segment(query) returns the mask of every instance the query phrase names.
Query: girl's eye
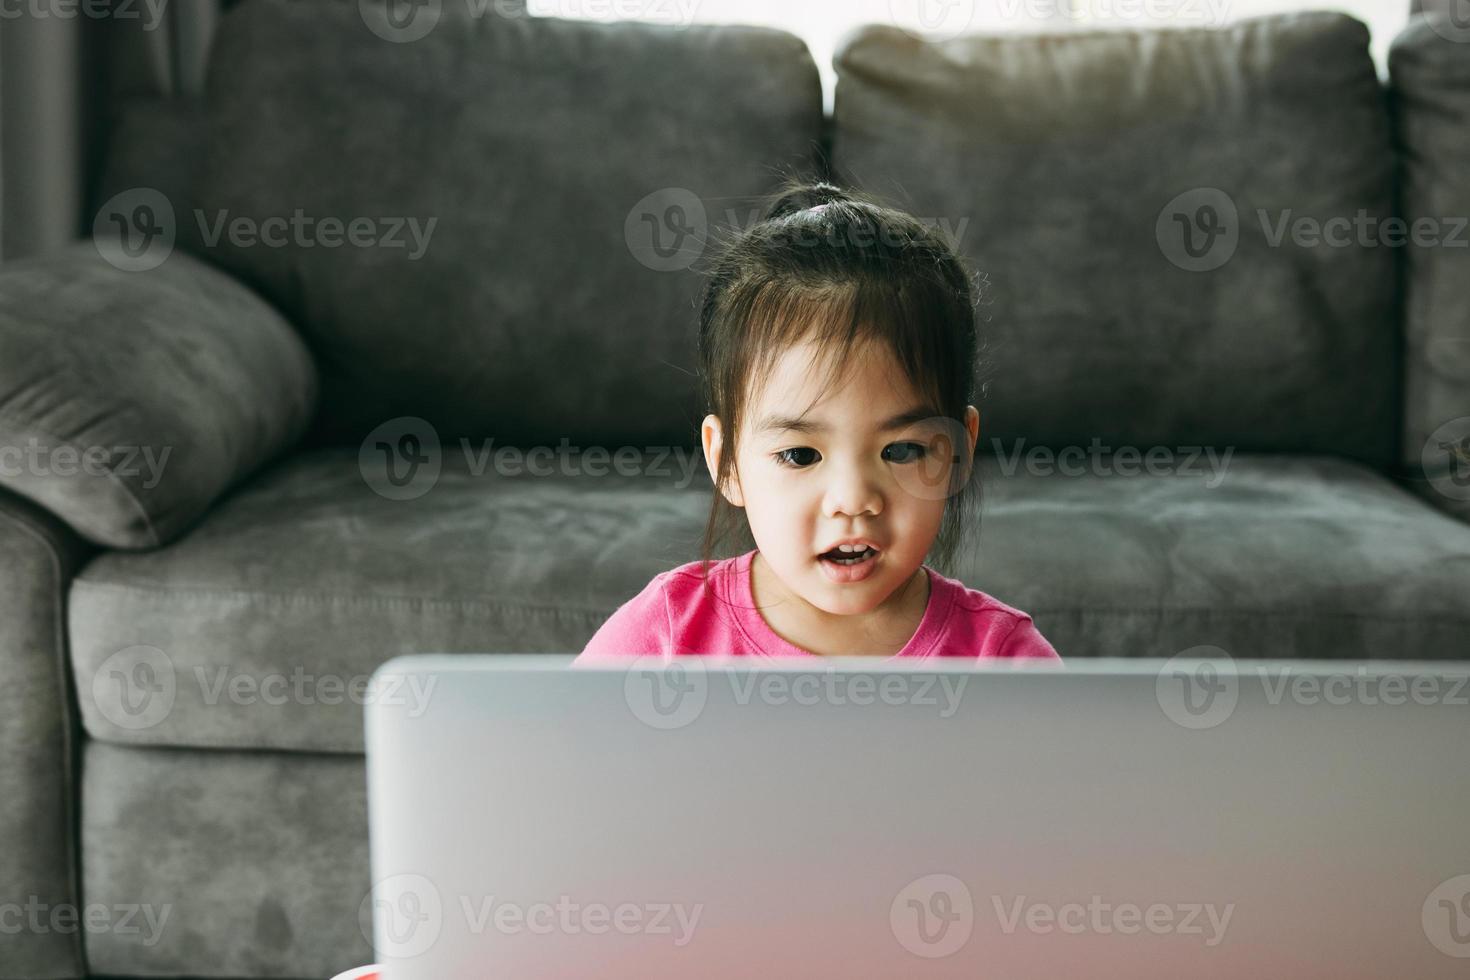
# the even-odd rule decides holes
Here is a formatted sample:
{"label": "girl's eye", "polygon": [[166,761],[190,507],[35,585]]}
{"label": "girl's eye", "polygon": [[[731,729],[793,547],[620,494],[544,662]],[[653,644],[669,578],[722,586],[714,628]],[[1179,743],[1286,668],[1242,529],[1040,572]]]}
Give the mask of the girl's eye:
{"label": "girl's eye", "polygon": [[885,452],[889,450],[897,450],[900,457],[891,461],[903,463],[914,462],[924,457],[927,453],[927,447],[922,444],[913,442],[894,443],[886,448]]}
{"label": "girl's eye", "polygon": [[791,454],[802,453],[810,453],[815,454],[815,450],[808,447],[797,447],[775,453],[774,456],[779,465],[795,468],[803,468],[810,463],[803,464],[795,462],[790,458]]}
{"label": "girl's eye", "polygon": [[[919,443],[906,442],[892,444],[884,449],[885,458],[892,462],[903,463],[911,463],[923,458],[927,453],[927,447]],[[814,463],[815,459],[801,462],[793,458],[793,454],[817,454],[809,447],[796,447],[773,454],[778,464],[793,468],[803,468]]]}

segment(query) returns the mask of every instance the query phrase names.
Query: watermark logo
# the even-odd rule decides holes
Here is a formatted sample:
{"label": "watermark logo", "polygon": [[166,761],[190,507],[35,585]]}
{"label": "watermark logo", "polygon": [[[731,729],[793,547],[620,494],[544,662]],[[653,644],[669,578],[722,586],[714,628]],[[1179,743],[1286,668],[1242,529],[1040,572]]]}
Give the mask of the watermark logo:
{"label": "watermark logo", "polygon": [[150,645],[135,645],[117,651],[100,664],[92,680],[93,703],[107,720],[119,728],[136,731],[152,728],[168,717],[172,710],[177,693],[177,682],[173,662],[163,650]]}
{"label": "watermark logo", "polygon": [[[556,446],[496,446],[494,437],[481,440],[478,445],[463,436],[458,440],[465,472],[476,478],[491,470],[500,477],[606,477],[610,472],[621,476],[671,478],[674,489],[688,488],[705,466],[702,454],[680,446],[574,447],[565,436]],[[359,446],[359,472],[370,489],[389,500],[411,500],[428,493],[439,481],[446,459],[436,427],[417,416],[401,416],[384,422],[367,435]]]}
{"label": "watermark logo", "polygon": [[438,23],[443,13],[442,0],[358,0],[359,13],[364,23],[373,34],[386,41],[397,43],[405,43],[419,40],[428,35]]}
{"label": "watermark logo", "polygon": [[[735,705],[795,706],[867,706],[876,704],[935,708],[940,718],[950,718],[957,712],[969,677],[940,672],[911,674],[854,672],[828,667],[824,669],[787,671],[730,670],[725,672]],[[700,715],[708,699],[711,679],[700,658],[649,654],[640,656],[625,673],[624,696],[634,715],[653,728],[668,729],[685,727]]]}
{"label": "watermark logo", "polygon": [[997,10],[1001,17],[1009,21],[1026,20],[1048,24],[1069,21],[1080,22],[1092,26],[1110,21],[1155,24],[1166,22],[1177,25],[1222,26],[1228,22],[1230,3],[1226,0],[997,0]]}
{"label": "watermark logo", "polygon": [[92,241],[100,256],[113,267],[126,272],[148,271],[161,265],[173,251],[177,234],[177,227],[174,210],[168,198],[155,188],[139,187],[120,192],[104,203],[95,216],[92,229]]}
{"label": "watermark logo", "polygon": [[889,9],[891,21],[906,33],[922,40],[942,41],[958,37],[970,31],[975,24],[977,0],[889,0]]}
{"label": "watermark logo", "polygon": [[374,884],[360,906],[359,921],[365,936],[380,958],[408,959],[427,953],[438,940],[443,927],[443,904],[439,891],[429,878],[417,874],[398,874],[381,879]]}
{"label": "watermark logo", "polygon": [[442,454],[437,431],[427,420],[414,416],[400,416],[382,423],[365,437],[359,449],[359,470],[366,484],[376,493],[390,500],[403,501],[423,496],[437,484],[442,470]]}
{"label": "watermark logo", "polygon": [[1238,244],[1240,231],[1238,213],[1233,199],[1220,188],[1202,187],[1188,190],[1176,196],[1163,207],[1156,218],[1155,237],[1162,254],[1175,266],[1188,272],[1206,272],[1220,268],[1233,256]]}
{"label": "watermark logo", "polygon": [[227,209],[218,209],[211,215],[200,209],[193,210],[201,241],[209,248],[216,248],[222,240],[239,249],[258,247],[279,248],[287,247],[336,249],[346,245],[354,248],[403,249],[407,261],[419,261],[426,253],[438,220],[437,216],[424,220],[411,216],[379,217],[358,216],[347,219],[329,215],[320,217],[307,214],[303,208],[295,208],[290,216],[274,215],[260,219],[238,215],[232,218]]}
{"label": "watermark logo", "polygon": [[1425,14],[1425,18],[1431,30],[1445,39],[1455,43],[1470,43],[1470,0],[1434,0],[1438,8]]}
{"label": "watermark logo", "polygon": [[1216,947],[1223,941],[1235,908],[1234,902],[1221,907],[1213,903],[1154,903],[1144,906],[1130,902],[1113,903],[1094,893],[1086,903],[1069,902],[1058,905],[1044,902],[1028,902],[1026,896],[1018,896],[1006,903],[999,895],[992,896],[992,904],[1002,932],[1009,936],[1022,928],[1029,933],[1043,935],[1059,932],[1064,934],[1135,935],[1145,931],[1154,935],[1203,936],[1203,945],[1208,948]]}
{"label": "watermark logo", "polygon": [[[1458,249],[1470,248],[1470,216],[1420,216],[1410,220],[1397,216],[1380,216],[1360,207],[1354,213],[1324,217],[1297,213],[1292,209],[1254,209],[1262,241],[1273,250],[1289,244],[1298,248],[1400,248],[1404,247]],[[1175,197],[1159,212],[1155,227],[1156,240],[1164,256],[1175,266],[1190,272],[1208,272],[1223,266],[1236,252],[1242,229],[1237,205],[1230,195],[1217,188],[1194,188]]]}
{"label": "watermark logo", "polygon": [[1434,947],[1446,955],[1457,958],[1470,958],[1470,873],[1449,878],[1431,891],[1424,901],[1421,914],[1424,933]]}
{"label": "watermark logo", "polygon": [[1432,488],[1447,498],[1459,501],[1470,501],[1470,416],[1461,416],[1439,426],[1425,441],[1421,454],[1421,466]]}
{"label": "watermark logo", "polygon": [[[252,672],[238,670],[228,663],[211,667],[195,666],[191,675],[198,688],[200,703],[212,707],[224,704],[242,707],[261,705],[276,707],[289,704],[308,706],[376,703],[406,708],[410,719],[424,715],[439,678],[389,673],[348,675],[312,672],[298,664],[285,671]],[[137,731],[154,727],[170,716],[190,672],[180,672],[168,654],[155,646],[135,645],[112,654],[99,667],[92,681],[93,702],[106,719],[121,728]]]}
{"label": "watermark logo", "polygon": [[1145,450],[1127,445],[1115,447],[1104,445],[1098,437],[1093,437],[1088,447],[1072,445],[1055,449],[1045,446],[1026,447],[1024,438],[1018,438],[1009,453],[1002,438],[993,437],[991,441],[1001,472],[1010,477],[1020,468],[1029,475],[1044,476],[1058,475],[1069,477],[1094,476],[1103,477],[1114,476],[1129,477],[1138,475],[1204,477],[1206,490],[1218,487],[1226,476],[1235,447],[1226,447],[1222,453],[1212,446],[1151,446]]}
{"label": "watermark logo", "polygon": [[0,902],[0,936],[27,934],[33,935],[86,933],[138,937],[137,944],[150,949],[158,943],[173,909],[172,904],[155,905],[130,903],[112,905],[93,903],[80,907],[70,903],[48,903],[31,894],[25,902]]}
{"label": "watermark logo", "polygon": [[697,194],[685,188],[669,187],[653,191],[635,204],[626,217],[624,229],[625,241],[630,253],[641,265],[658,272],[678,271],[689,268],[703,255],[707,243],[709,226],[707,213],[703,202]]}
{"label": "watermark logo", "polygon": [[629,668],[624,676],[624,698],[633,715],[650,727],[661,730],[682,729],[700,716],[707,702],[709,687],[707,671],[698,657],[665,658],[657,654],[641,655]]}
{"label": "watermark logo", "polygon": [[[688,269],[704,254],[712,233],[746,234],[762,220],[762,208],[726,207],[721,214],[713,214],[700,196],[684,187],[669,187],[651,192],[634,205],[625,218],[625,242],[631,255],[643,266],[663,273]],[[863,217],[849,221],[803,222],[785,230],[785,241],[793,248],[866,249],[872,255],[882,254],[875,246],[881,246],[891,253],[900,253],[912,244],[908,232]],[[914,217],[914,221],[954,250],[959,251],[971,221],[967,216]],[[819,213],[830,204],[807,208],[805,213]]]}
{"label": "watermark logo", "polygon": [[1470,707],[1470,673],[1447,669],[1439,673],[1406,674],[1358,664],[1342,669],[1302,671],[1290,664],[1279,667],[1256,665],[1250,670],[1236,670],[1232,657],[1218,647],[1202,646],[1189,649],[1166,662],[1155,680],[1158,703],[1169,718],[1186,729],[1216,728],[1232,716],[1245,684],[1259,685],[1265,703],[1272,707],[1287,703],[1302,706],[1397,706],[1402,705]]}
{"label": "watermark logo", "polygon": [[168,0],[0,0],[0,22],[28,17],[39,20],[51,19],[70,20],[80,17],[93,20],[139,21],[142,31],[154,31],[161,25]]}
{"label": "watermark logo", "polygon": [[378,881],[359,908],[359,922],[366,937],[380,956],[406,960],[428,952],[441,936],[446,919],[458,911],[465,932],[478,936],[490,931],[503,935],[603,935],[613,932],[623,935],[669,936],[674,947],[684,947],[692,940],[703,911],[703,902],[688,906],[681,902],[583,902],[563,893],[554,901],[518,902],[496,894],[452,895],[448,904],[432,881],[420,874],[398,874]]}
{"label": "watermark logo", "polygon": [[1236,706],[1239,695],[1239,682],[1233,658],[1220,647],[1201,645],[1186,650],[1167,660],[1156,678],[1156,698],[1165,715],[1184,728],[1197,730],[1217,727],[1230,717]]}
{"label": "watermark logo", "polygon": [[125,445],[107,446],[96,445],[78,446],[69,444],[55,445],[44,443],[35,437],[29,437],[24,446],[12,445],[0,446],[0,475],[8,476],[67,477],[74,476],[142,478],[138,482],[142,489],[151,490],[159,484],[173,447],[164,445],[159,452],[154,446]]}
{"label": "watermark logo", "polygon": [[889,916],[892,933],[903,948],[916,956],[928,959],[948,957],[963,948],[971,937],[975,921],[973,898],[965,882],[950,874],[937,873],[923,876],[904,886],[891,901]]}
{"label": "watermark logo", "polygon": [[924,438],[905,440],[897,445],[902,447],[902,460],[897,460],[891,470],[899,487],[914,498],[931,501],[941,501],[959,493],[973,475],[973,461],[968,430],[960,421],[946,416],[935,416],[920,422],[916,429]]}

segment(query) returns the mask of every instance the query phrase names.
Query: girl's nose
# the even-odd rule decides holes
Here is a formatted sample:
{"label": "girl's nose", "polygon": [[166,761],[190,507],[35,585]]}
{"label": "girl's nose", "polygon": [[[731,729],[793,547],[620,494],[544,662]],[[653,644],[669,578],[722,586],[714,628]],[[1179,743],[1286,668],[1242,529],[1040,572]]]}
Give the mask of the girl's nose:
{"label": "girl's nose", "polygon": [[827,488],[824,509],[825,516],[832,518],[843,516],[853,517],[864,515],[876,516],[883,511],[883,498],[879,474],[867,472],[861,464],[851,463],[834,468],[831,482]]}

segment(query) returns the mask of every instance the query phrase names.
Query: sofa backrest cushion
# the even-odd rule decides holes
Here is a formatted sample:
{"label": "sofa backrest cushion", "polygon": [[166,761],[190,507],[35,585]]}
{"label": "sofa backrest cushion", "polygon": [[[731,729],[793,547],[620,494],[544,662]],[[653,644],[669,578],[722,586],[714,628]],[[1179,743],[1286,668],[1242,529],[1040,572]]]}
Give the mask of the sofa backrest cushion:
{"label": "sofa backrest cushion", "polygon": [[1470,26],[1439,13],[1427,18],[1417,18],[1395,39],[1390,55],[1392,105],[1402,165],[1401,197],[1403,216],[1419,240],[1402,249],[1405,260],[1405,350],[1406,362],[1403,462],[1406,472],[1439,505],[1470,519],[1470,308],[1470,118]]}
{"label": "sofa backrest cushion", "polygon": [[971,35],[931,42],[890,27],[869,27],[850,34],[837,57],[833,159],[840,176],[948,229],[986,285],[979,310],[982,340],[989,345],[987,405],[981,406],[981,447],[1084,447],[1214,445],[1249,450],[1335,453],[1385,465],[1395,452],[1397,357],[1394,250],[1357,244],[1357,217],[1381,221],[1392,211],[1393,160],[1384,100],[1363,24],[1344,14],[1311,13],[1244,20],[1219,29],[1108,30],[1054,35]]}
{"label": "sofa backrest cushion", "polygon": [[480,17],[446,13],[422,36],[392,34],[407,21],[378,21],[356,0],[253,0],[230,11],[218,34],[206,88],[207,134],[195,194],[206,255],[264,292],[299,327],[317,357],[322,379],[321,413],[309,442],[352,444],[387,420],[414,415],[430,423],[441,440],[494,438],[497,445],[696,445],[695,309],[701,278],[695,267],[720,216],[773,189],[785,173],[810,168],[822,134],[820,77],[804,42],[784,32],[754,27],[590,22],[507,14],[491,0]]}

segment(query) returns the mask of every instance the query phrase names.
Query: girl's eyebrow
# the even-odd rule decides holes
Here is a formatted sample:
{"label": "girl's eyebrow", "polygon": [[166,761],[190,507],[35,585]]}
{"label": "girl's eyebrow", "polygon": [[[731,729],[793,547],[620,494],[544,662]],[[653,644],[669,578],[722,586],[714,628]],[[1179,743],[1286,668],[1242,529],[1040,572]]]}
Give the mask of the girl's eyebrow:
{"label": "girl's eyebrow", "polygon": [[[830,426],[819,420],[779,415],[769,415],[757,428],[757,434],[780,433],[790,431],[813,434],[822,434],[830,431]],[[886,432],[902,429],[912,424],[934,417],[935,413],[922,406],[916,406],[892,417],[880,424],[877,431]]]}

